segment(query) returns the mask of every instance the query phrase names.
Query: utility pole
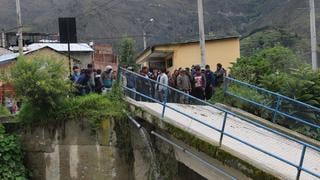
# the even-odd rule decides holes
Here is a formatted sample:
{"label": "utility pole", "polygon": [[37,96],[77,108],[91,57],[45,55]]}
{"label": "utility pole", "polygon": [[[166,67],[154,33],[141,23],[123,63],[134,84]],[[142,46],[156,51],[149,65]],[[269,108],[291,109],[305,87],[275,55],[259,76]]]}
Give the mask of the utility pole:
{"label": "utility pole", "polygon": [[201,67],[205,67],[206,63],[206,57],[205,40],[204,24],[203,9],[203,0],[198,0],[198,10],[199,32],[200,42],[201,58]]}
{"label": "utility pole", "polygon": [[147,47],[147,32],[146,32],[148,27],[154,22],[154,18],[150,18],[149,20],[144,23],[146,24],[142,27],[143,33],[143,41],[144,51]]}
{"label": "utility pole", "polygon": [[315,5],[314,0],[309,0],[310,8],[310,32],[311,50],[312,64],[312,68],[313,70],[317,70],[318,69],[317,54],[317,45],[316,30],[316,26],[315,9]]}
{"label": "utility pole", "polygon": [[71,39],[70,34],[70,19],[68,19],[67,27],[67,31],[68,35],[67,33],[68,38],[67,36],[68,40],[67,46],[68,50],[68,54],[69,68],[70,78],[72,75],[72,69],[71,65],[72,67],[71,63],[72,65],[71,60],[71,56],[70,43]]}
{"label": "utility pole", "polygon": [[1,36],[1,45],[4,49],[6,46],[6,42],[5,35],[5,31],[6,30],[2,29]]}
{"label": "utility pole", "polygon": [[146,32],[147,31],[143,30],[143,43],[144,51],[147,47],[147,41]]}
{"label": "utility pole", "polygon": [[19,54],[22,55],[23,55],[23,44],[22,29],[21,11],[20,0],[16,0],[16,6],[17,18],[18,34],[19,37],[18,38]]}

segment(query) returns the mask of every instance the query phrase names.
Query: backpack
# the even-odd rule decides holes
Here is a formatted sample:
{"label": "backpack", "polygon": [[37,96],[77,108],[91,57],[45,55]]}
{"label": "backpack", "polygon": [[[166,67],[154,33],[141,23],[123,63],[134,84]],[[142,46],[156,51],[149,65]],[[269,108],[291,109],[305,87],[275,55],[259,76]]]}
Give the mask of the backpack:
{"label": "backpack", "polygon": [[104,80],[103,81],[105,89],[106,88],[111,88],[112,86],[112,79],[106,79]]}
{"label": "backpack", "polygon": [[112,86],[112,81],[113,83],[112,76],[112,72],[108,72],[110,73],[105,73],[103,76],[103,84],[105,88],[111,88]]}

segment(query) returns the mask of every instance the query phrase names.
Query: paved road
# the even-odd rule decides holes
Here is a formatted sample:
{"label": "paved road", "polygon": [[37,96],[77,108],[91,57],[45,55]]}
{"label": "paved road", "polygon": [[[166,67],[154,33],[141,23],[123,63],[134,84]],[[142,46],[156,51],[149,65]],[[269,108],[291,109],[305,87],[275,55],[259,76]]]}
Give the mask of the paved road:
{"label": "paved road", "polygon": [[[282,157],[287,160],[298,165],[302,151],[302,145],[265,130],[257,127],[232,116],[228,116],[225,132],[226,132],[247,142],[253,144],[266,151]],[[222,145],[238,153],[239,157],[248,161],[252,164],[267,171],[277,175],[283,179],[295,179],[297,173],[297,169],[291,166],[241,143],[225,136]],[[176,125],[208,141],[215,143],[219,142],[220,133],[175,111],[166,108],[165,118],[168,122]],[[186,105],[169,103],[168,105],[190,115],[195,118],[212,126],[221,130],[224,113],[211,107],[207,106]],[[304,164],[304,168],[306,168],[317,174],[320,174],[320,153],[310,149],[307,149]],[[139,102],[135,102],[146,110],[150,110],[161,115],[163,107],[159,104],[155,103]],[[306,173],[302,172],[301,179],[309,180],[317,178]]]}

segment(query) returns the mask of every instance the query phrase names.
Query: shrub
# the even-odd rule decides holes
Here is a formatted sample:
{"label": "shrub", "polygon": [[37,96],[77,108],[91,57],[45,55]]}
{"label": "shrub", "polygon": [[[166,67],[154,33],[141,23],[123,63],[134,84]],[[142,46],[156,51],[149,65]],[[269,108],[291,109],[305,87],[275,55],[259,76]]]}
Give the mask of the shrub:
{"label": "shrub", "polygon": [[79,120],[83,119],[87,120],[91,123],[93,130],[97,130],[100,126],[100,121],[111,118],[122,118],[123,114],[122,110],[124,106],[120,100],[114,101],[110,98],[106,96],[102,95],[94,94],[90,94],[86,96],[80,96],[69,98],[57,113],[57,119],[62,120]]}
{"label": "shrub", "polygon": [[0,179],[10,179],[23,180],[27,179],[27,171],[23,163],[24,154],[21,148],[20,142],[16,136],[7,134],[2,124],[0,124]]}
{"label": "shrub", "polygon": [[46,117],[51,116],[54,111],[59,108],[64,99],[70,91],[70,85],[67,79],[67,67],[63,61],[54,57],[44,56],[37,56],[30,59],[23,57],[19,58],[16,64],[11,71],[11,79],[13,83],[16,94],[23,99],[24,104],[20,113],[23,120],[32,121],[43,121],[47,120]]}
{"label": "shrub", "polygon": [[[320,96],[318,92],[320,91],[320,73],[312,70],[308,67],[302,67],[300,68],[291,70],[290,74],[286,73],[273,74],[262,77],[261,81],[260,86],[269,90],[274,91],[289,97],[308,104],[312,105],[316,107],[320,107]],[[285,101],[287,100],[282,100],[281,106],[281,111],[308,121],[309,122],[314,123],[320,125],[320,119],[319,117],[320,113],[309,108],[307,108],[296,103]],[[281,122],[287,126],[294,129],[297,128],[301,130],[305,128],[299,128],[303,124],[295,122],[291,119],[280,118]]]}
{"label": "shrub", "polygon": [[[12,81],[17,95],[23,99],[27,106],[31,106],[36,109],[35,111],[41,112],[40,115],[50,114],[54,109],[58,108],[63,98],[67,96],[70,91],[70,85],[66,79],[67,75],[67,69],[65,63],[58,59],[52,59],[46,56],[38,56],[30,60],[23,57],[19,59],[16,65],[12,68],[11,75]],[[34,117],[40,119],[43,117]]]}
{"label": "shrub", "polygon": [[[243,101],[235,97],[229,96],[231,97],[225,98],[223,95],[223,88],[218,88],[214,96],[217,96],[215,100],[214,98],[213,101],[223,102],[223,103],[246,111],[266,119],[271,119],[271,113],[264,109],[253,105],[251,103]],[[236,95],[255,102],[268,106],[272,105],[274,102],[272,98],[268,98],[263,94],[259,93],[258,91],[243,87],[241,87],[234,85],[230,85],[228,91]]]}
{"label": "shrub", "polygon": [[255,85],[259,84],[262,76],[269,75],[274,73],[283,72],[289,72],[293,68],[298,68],[301,64],[296,55],[290,50],[286,48],[280,46],[276,46],[276,47],[268,49],[263,50],[251,56],[247,57],[242,57],[238,59],[236,63],[233,64],[232,68],[230,68],[230,75],[235,78]]}
{"label": "shrub", "polygon": [[[318,107],[320,107],[320,71],[313,71],[309,65],[301,63],[295,54],[290,49],[278,46],[276,47],[263,50],[251,56],[238,59],[231,69],[230,75],[234,78],[244,81],[281,94],[305,103]],[[305,120],[311,123],[320,125],[320,113],[311,109],[302,106],[286,100],[282,100],[280,106],[280,111],[284,112],[288,114]],[[230,90],[242,97],[265,105],[268,104],[275,108],[275,97],[269,97],[262,94],[258,94],[253,90],[238,87],[231,85]],[[299,122],[278,115],[276,121],[278,123],[289,128],[311,137],[319,139],[320,135],[319,130],[307,126]],[[270,114],[259,110],[258,106],[249,105],[236,98],[228,98],[227,103],[234,106],[255,114],[261,117],[270,119],[271,118]]]}
{"label": "shrub", "polygon": [[18,115],[18,119],[28,124],[36,123],[38,125],[45,125],[49,123],[55,123],[70,120],[87,120],[91,122],[93,129],[97,129],[100,125],[100,121],[109,118],[121,117],[123,105],[121,99],[121,92],[119,87],[115,86],[112,91],[106,96],[96,94],[92,94],[85,96],[72,96],[70,93],[71,85],[67,79],[66,69],[64,63],[58,60],[45,57],[37,57],[33,59],[20,59],[12,71],[12,79],[18,95],[22,97],[23,103],[20,113]]}

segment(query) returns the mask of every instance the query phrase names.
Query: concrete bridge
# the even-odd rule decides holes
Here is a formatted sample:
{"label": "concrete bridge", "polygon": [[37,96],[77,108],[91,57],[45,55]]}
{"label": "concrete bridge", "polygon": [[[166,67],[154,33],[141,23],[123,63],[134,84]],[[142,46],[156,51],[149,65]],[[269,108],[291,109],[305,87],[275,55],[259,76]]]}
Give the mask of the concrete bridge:
{"label": "concrete bridge", "polygon": [[[122,85],[125,91],[144,97],[146,101],[137,101],[129,97],[125,98],[130,105],[130,111],[133,116],[138,117],[153,127],[152,134],[172,145],[178,144],[179,155],[180,154],[190,150],[195,158],[190,158],[188,162],[183,162],[192,169],[208,179],[234,179],[304,179],[308,180],[313,179],[320,179],[320,143],[317,141],[260,118],[237,109],[232,108],[222,105],[215,105],[195,99],[198,103],[181,104],[177,103],[169,103],[155,99],[151,96],[139,92],[134,89],[126,88],[125,77]],[[199,167],[199,161],[207,168]],[[177,93],[184,93],[171,89],[171,90]],[[144,79],[154,84],[158,83]],[[134,74],[139,78],[143,78],[138,75]]]}
{"label": "concrete bridge", "polygon": [[[299,165],[303,151],[303,145],[284,137],[244,121],[232,115],[228,116],[225,124],[224,131],[234,137],[244,141],[240,142],[228,136],[224,136],[220,145],[221,133],[211,128],[212,127],[219,129],[223,129],[223,121],[225,114],[219,110],[206,106],[175,104],[171,103],[167,105],[189,115],[189,117],[168,108],[163,118],[162,116],[163,106],[157,103],[145,102],[139,102],[128,98],[127,100],[130,104],[131,113],[156,127],[154,131],[162,133],[174,142],[181,143],[197,153],[203,154],[203,160],[210,162],[214,161],[215,166],[219,167],[228,174],[233,177],[241,179],[245,177],[255,179],[296,179],[298,171],[296,167],[290,164]],[[301,172],[300,179],[319,179],[320,171],[320,152],[310,148],[305,149],[305,158],[303,164],[303,168],[307,169],[317,176],[314,176],[305,172]],[[199,160],[190,158],[187,165],[194,170],[208,179],[216,179],[218,173],[203,163],[199,168]],[[220,174],[223,180],[231,178]],[[260,151],[250,146],[251,144],[260,149]],[[282,161],[272,156],[282,157]],[[199,119],[200,122],[195,121],[193,118]],[[310,142],[318,143],[310,139]],[[302,138],[308,138],[300,136]],[[287,161],[288,163],[282,162]]]}

